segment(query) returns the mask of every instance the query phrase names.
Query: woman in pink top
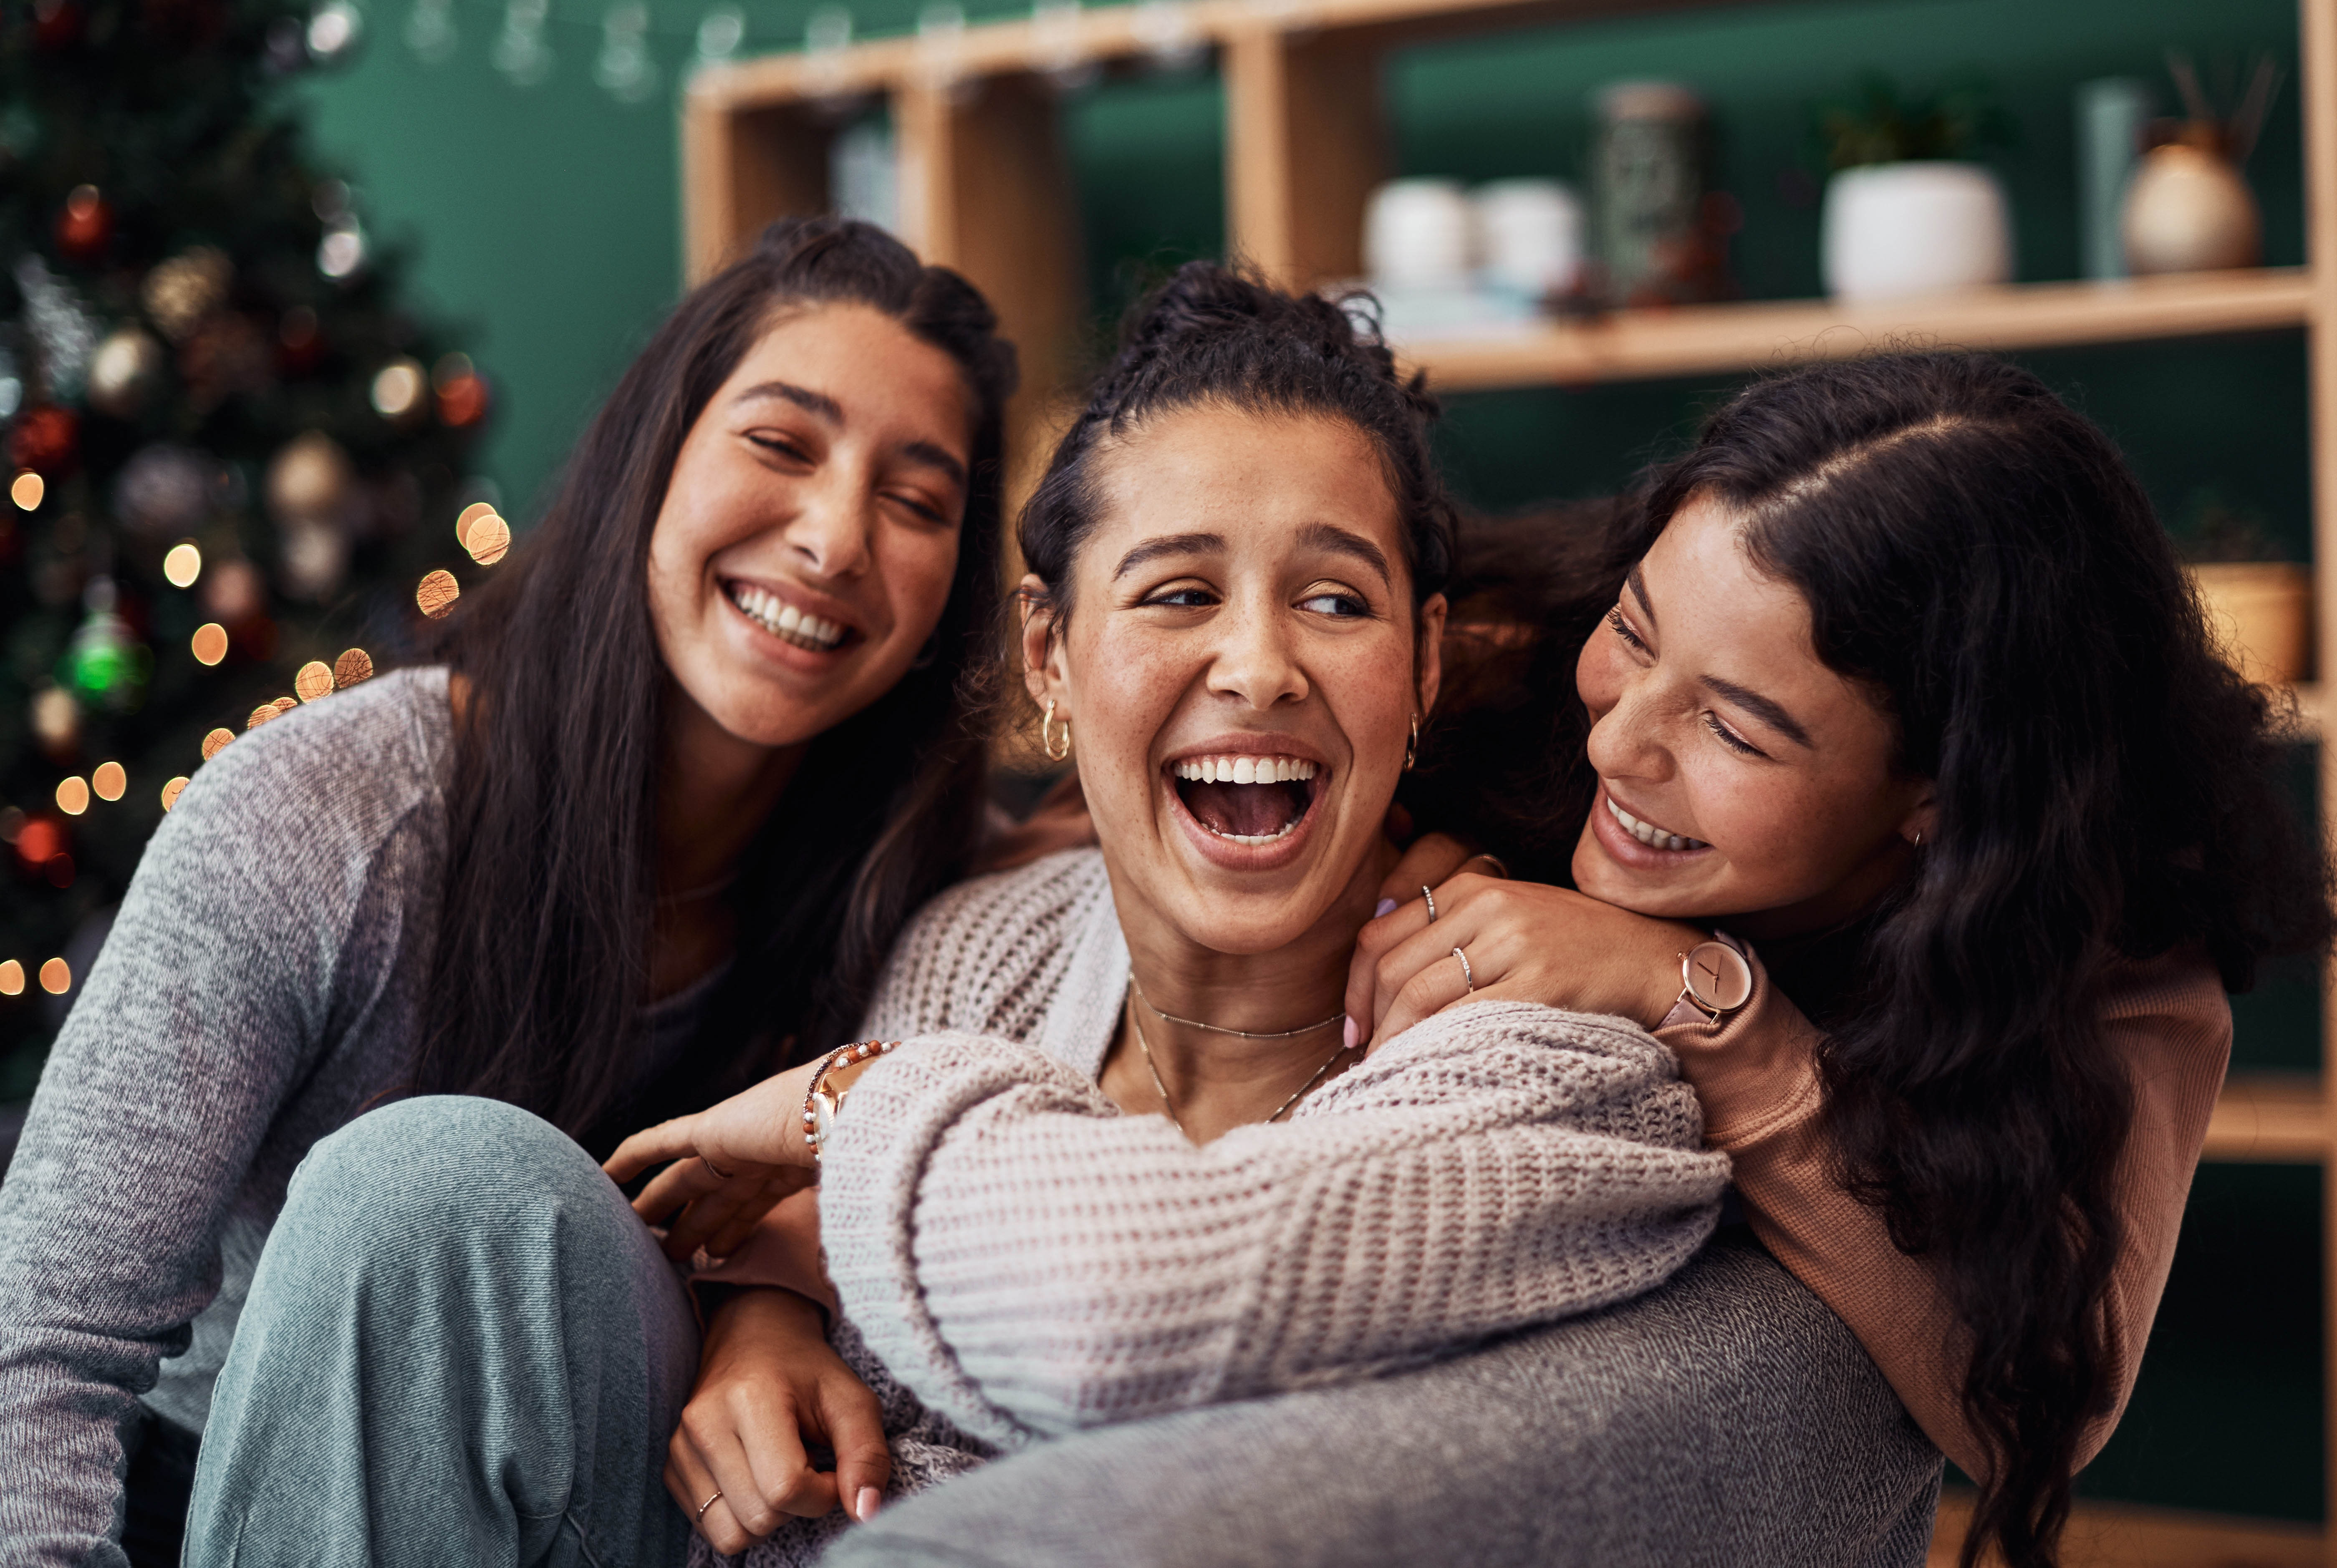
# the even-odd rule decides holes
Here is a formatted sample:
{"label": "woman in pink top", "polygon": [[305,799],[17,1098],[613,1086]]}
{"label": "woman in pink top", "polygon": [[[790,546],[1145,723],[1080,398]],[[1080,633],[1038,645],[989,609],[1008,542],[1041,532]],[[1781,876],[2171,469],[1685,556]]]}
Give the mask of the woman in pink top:
{"label": "woman in pink top", "polygon": [[1677,1050],[1758,1234],[1855,1331],[1924,1430],[1982,1486],[1964,1563],[1992,1544],[2012,1565],[2052,1563],[2076,1472],[2106,1441],[2132,1388],[2232,1040],[2225,990],[2245,988],[2264,954],[2326,950],[2331,932],[2326,858],[2276,786],[2283,711],[2222,662],[2152,508],[2110,442],[2024,370],[1980,355],[1910,354],[1816,365],[1755,384],[1714,415],[1693,452],[1657,473],[1596,582],[1603,626],[1550,607],[1515,692],[1575,687],[1582,702],[1525,772],[1571,763],[1559,788],[1520,793],[1520,813],[1571,842],[1571,889],[1462,873],[1384,912],[1363,933],[1348,998],[1357,1032],[1382,1040],[1461,998],[1522,998],[1640,1020]]}

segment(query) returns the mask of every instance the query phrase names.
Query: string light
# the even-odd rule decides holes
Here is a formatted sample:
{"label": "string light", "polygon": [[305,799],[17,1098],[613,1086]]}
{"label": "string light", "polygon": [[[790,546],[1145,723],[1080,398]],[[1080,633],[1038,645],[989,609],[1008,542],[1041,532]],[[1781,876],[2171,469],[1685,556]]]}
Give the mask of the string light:
{"label": "string light", "polygon": [[298,699],[291,696],[282,696],[274,700],[273,705],[279,714],[288,713],[298,706]]}
{"label": "string light", "polygon": [[45,493],[45,482],[39,473],[29,471],[19,472],[12,483],[9,493],[12,500],[20,510],[29,512],[34,511],[41,505]]}
{"label": "string light", "polygon": [[126,792],[127,783],[126,771],[120,762],[107,761],[92,771],[91,786],[99,798],[107,802],[120,801]]}
{"label": "string light", "polygon": [[191,641],[191,652],[198,662],[207,667],[214,667],[222,662],[229,649],[230,637],[223,626],[214,622],[205,624],[197,629]]}
{"label": "string light", "polygon": [[416,605],[425,616],[431,618],[442,618],[452,610],[460,595],[459,584],[450,572],[442,569],[434,570],[422,579],[416,592]]}
{"label": "string light", "polygon": [[301,667],[296,675],[294,685],[298,700],[311,703],[335,691],[335,679],[332,668],[320,660],[312,660]]}
{"label": "string light", "polygon": [[88,782],[78,775],[72,775],[60,782],[56,788],[54,797],[58,808],[68,815],[81,815],[88,810],[91,797]]}
{"label": "string light", "polygon": [[271,702],[260,705],[250,712],[245,726],[247,732],[279,716],[280,710]]}
{"label": "string light", "polygon": [[507,553],[511,541],[511,532],[507,522],[499,514],[490,511],[473,521],[464,538],[464,547],[476,563],[484,566],[495,564]]}
{"label": "string light", "polygon": [[71,989],[73,978],[70,967],[61,956],[45,960],[39,971],[39,980],[44,989],[53,995],[64,995]]}
{"label": "string light", "polygon": [[364,649],[353,648],[343,652],[335,662],[332,673],[337,686],[342,688],[349,687],[371,677],[374,673],[373,661]]}
{"label": "string light", "polygon": [[179,775],[168,781],[161,791],[161,803],[166,813],[173,809],[181,794],[191,781],[186,775]]}
{"label": "string light", "polygon": [[0,996],[15,997],[22,995],[26,986],[25,971],[21,961],[14,959],[0,961]]}
{"label": "string light", "polygon": [[182,541],[171,549],[164,556],[162,569],[165,579],[174,587],[184,589],[191,587],[200,576],[203,563],[200,548],[193,541]]}
{"label": "string light", "polygon": [[218,727],[208,733],[201,745],[202,760],[209,761],[236,738],[234,732],[223,727]]}
{"label": "string light", "polygon": [[467,550],[469,546],[468,536],[471,525],[480,518],[496,514],[496,506],[489,501],[474,502],[464,508],[458,515],[455,526],[457,540]]}

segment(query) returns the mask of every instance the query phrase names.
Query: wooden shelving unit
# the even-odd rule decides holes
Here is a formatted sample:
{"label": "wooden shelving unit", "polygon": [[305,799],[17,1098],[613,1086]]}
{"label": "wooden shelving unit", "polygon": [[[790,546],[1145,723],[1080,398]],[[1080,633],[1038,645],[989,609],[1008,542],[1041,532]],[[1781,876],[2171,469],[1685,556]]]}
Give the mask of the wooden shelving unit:
{"label": "wooden shelving unit", "polygon": [[[1391,48],[1433,37],[1633,13],[1761,4],[1761,0],[1158,0],[973,27],[937,37],[883,39],[825,55],[781,54],[706,71],[692,81],[683,110],[685,271],[693,281],[710,274],[772,218],[828,209],[828,147],[852,111],[883,102],[897,139],[902,236],[929,259],[959,268],[988,294],[1022,354],[1027,385],[1012,418],[1026,456],[1041,443],[1051,403],[1072,375],[1084,314],[1078,230],[1051,80],[1083,64],[1114,68],[1178,44],[1213,52],[1225,83],[1227,229],[1230,250],[1291,287],[1314,287],[1358,276],[1364,203],[1388,169],[1378,61]],[[2337,650],[2337,0],[2299,0],[2311,267],[2104,284],[2046,282],[1855,308],[1824,301],[1764,302],[1600,315],[1507,336],[1410,342],[1402,350],[1442,390],[1464,391],[1731,374],[1901,340],[2011,351],[2265,331],[2303,331],[2310,347],[2319,648]],[[2320,1078],[2248,1076],[2228,1086],[2207,1133],[2208,1159],[2320,1164],[2323,1174],[2330,1376],[2337,1377],[2337,1122]],[[2327,1561],[2337,1533],[2097,1505],[2072,1541],[2072,1562],[2185,1564]],[[2318,738],[2324,725],[2321,687],[2298,687],[2301,738]],[[2337,746],[2321,748],[2322,820],[2337,824]],[[2331,1388],[2328,1496],[2337,1508],[2337,1386]],[[2337,1040],[2337,975],[2323,987],[2324,1037]],[[1961,1528],[1952,1503],[1942,1514],[1943,1544]]]}

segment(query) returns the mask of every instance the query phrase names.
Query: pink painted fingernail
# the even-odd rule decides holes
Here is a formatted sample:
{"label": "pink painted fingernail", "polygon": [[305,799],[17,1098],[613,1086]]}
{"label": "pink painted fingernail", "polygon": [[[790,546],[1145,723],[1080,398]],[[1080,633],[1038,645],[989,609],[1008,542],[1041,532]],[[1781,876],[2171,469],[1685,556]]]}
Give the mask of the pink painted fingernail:
{"label": "pink painted fingernail", "polygon": [[857,1519],[864,1523],[874,1517],[881,1505],[882,1499],[880,1492],[873,1486],[865,1486],[860,1489],[856,1501],[856,1512]]}
{"label": "pink painted fingernail", "polygon": [[1383,898],[1374,908],[1374,918],[1380,918],[1394,911],[1398,906],[1397,901],[1391,898]]}
{"label": "pink painted fingernail", "polygon": [[1359,1024],[1351,1015],[1344,1019],[1344,1048],[1351,1050],[1356,1048],[1361,1039],[1361,1031]]}

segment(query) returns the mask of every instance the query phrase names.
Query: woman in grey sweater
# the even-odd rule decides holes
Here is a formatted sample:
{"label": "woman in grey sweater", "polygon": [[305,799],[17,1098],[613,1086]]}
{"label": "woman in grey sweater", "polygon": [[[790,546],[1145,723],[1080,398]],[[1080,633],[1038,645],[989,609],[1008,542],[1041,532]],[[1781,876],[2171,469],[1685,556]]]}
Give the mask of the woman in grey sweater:
{"label": "woman in grey sweater", "polygon": [[[959,872],[980,824],[982,758],[957,691],[994,612],[1000,423],[1014,365],[980,296],[872,228],[789,221],[676,309],[607,401],[542,526],[444,628],[438,659],[288,716],[238,741],[200,772],[154,840],[49,1063],[0,1200],[0,1563],[101,1565],[176,1557],[174,1514],[260,1251],[310,1145],[385,1096],[427,1090],[489,1096],[533,1109],[590,1148],[755,1078],[860,1016],[894,937],[914,907]],[[695,1356],[686,1316],[669,1337],[671,1355]]]}

